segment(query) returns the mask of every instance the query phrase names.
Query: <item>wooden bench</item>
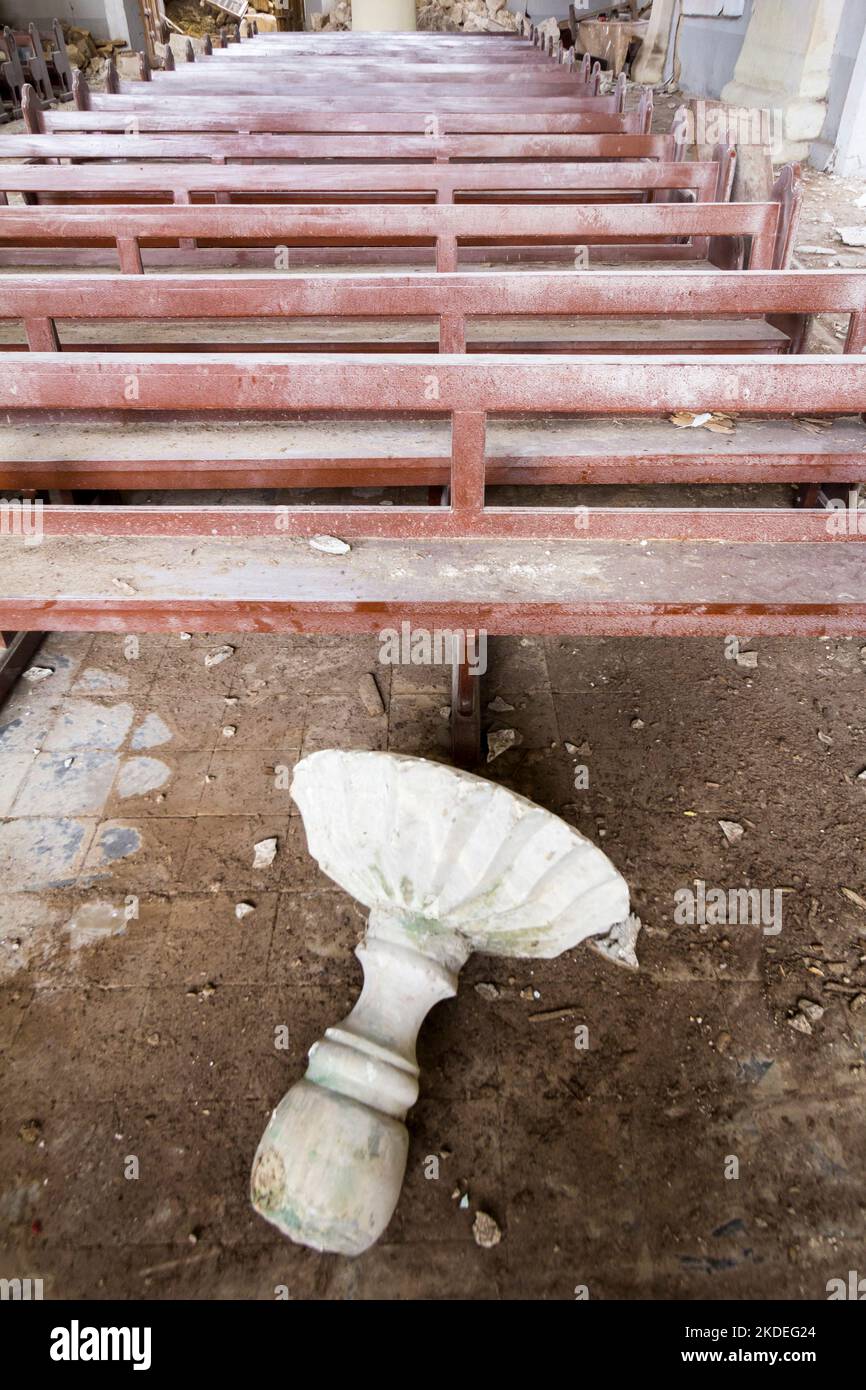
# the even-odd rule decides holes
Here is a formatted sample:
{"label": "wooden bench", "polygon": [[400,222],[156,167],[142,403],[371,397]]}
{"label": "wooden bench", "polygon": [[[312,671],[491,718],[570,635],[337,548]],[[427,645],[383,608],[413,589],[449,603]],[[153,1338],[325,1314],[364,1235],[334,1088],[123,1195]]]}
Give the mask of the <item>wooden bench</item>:
{"label": "wooden bench", "polygon": [[47,103],[57,98],[68,101],[72,95],[72,74],[66,50],[64,37],[59,21],[54,20],[50,35],[41,35],[36,25],[31,22],[26,31],[15,31],[7,25],[3,28],[0,40],[0,92],[5,87],[7,100],[14,109],[21,109],[25,85],[31,85]]}
{"label": "wooden bench", "polygon": [[477,110],[559,113],[575,110],[575,103],[598,95],[600,72],[587,84],[560,66],[538,75],[514,75],[501,83],[470,64],[463,73],[432,67],[421,77],[402,76],[400,64],[352,72],[351,78],[329,77],[325,65],[307,62],[300,73],[281,77],[268,62],[212,69],[205,63],[184,63],[180,69],[165,72],[152,69],[146,55],[140,54],[140,81],[133,82],[120,78],[110,63],[107,78],[108,94],[141,99],[141,86],[147,86],[156,98],[170,91],[172,100],[183,95],[220,104],[232,104],[245,97],[259,101],[277,97],[281,106],[357,110],[473,112]]}
{"label": "wooden bench", "polygon": [[777,324],[803,314],[828,313],[850,315],[847,351],[854,352],[864,340],[865,279],[859,272],[711,272],[698,276],[680,271],[640,272],[607,271],[591,275],[555,272],[287,276],[103,276],[96,294],[89,276],[14,276],[4,280],[0,316],[5,331],[0,349],[11,350],[25,342],[34,350],[166,351],[369,352],[571,353],[776,353],[800,348]]}
{"label": "wooden bench", "polygon": [[[739,465],[754,484],[779,475],[779,461],[761,440],[782,430],[784,464],[792,477],[809,476],[817,448],[815,435],[794,429],[793,413],[804,408],[828,420],[862,475],[866,371],[863,356],[591,358],[412,355],[404,358],[333,356],[17,353],[4,356],[0,405],[8,421],[50,430],[58,450],[69,419],[161,421],[177,431],[196,412],[215,422],[260,416],[275,422],[299,415],[353,421],[395,412],[448,422],[449,497],[447,506],[339,503],[328,506],[47,506],[43,512],[44,542],[28,548],[14,534],[0,537],[0,629],[316,632],[371,633],[400,623],[524,634],[689,635],[738,632],[787,635],[851,635],[866,625],[866,526],[842,525],[827,511],[763,508],[523,506],[510,495],[495,506],[489,493],[487,437],[499,415],[561,420],[575,411],[616,424],[603,448],[604,462],[592,481],[611,475],[637,483],[664,472],[659,460],[648,470],[639,419],[662,423],[671,412],[727,411],[744,413]],[[337,535],[352,547],[345,555],[321,555],[309,547],[310,537]],[[697,480],[712,474],[721,450],[714,451],[693,464]],[[214,440],[203,431],[199,451],[209,460]]]}
{"label": "wooden bench", "polygon": [[[488,143],[497,151],[525,149],[525,160],[455,161],[356,163],[326,160],[316,164],[295,156],[308,136],[224,136],[239,148],[211,161],[167,160],[173,136],[81,136],[81,147],[90,144],[90,158],[75,165],[46,163],[65,145],[78,157],[79,141],[75,136],[19,135],[0,140],[0,158],[11,145],[39,159],[39,164],[0,165],[0,189],[28,194],[28,202],[51,203],[201,202],[340,203],[610,203],[685,200],[728,203],[734,176],[734,151],[720,147],[711,160],[624,160],[608,161],[534,160],[534,150],[574,145],[582,136],[460,136],[483,153]],[[231,164],[243,152],[261,157],[261,164]],[[348,151],[367,136],[347,136],[339,143]],[[423,150],[424,136],[399,136]],[[272,159],[274,144],[284,158]],[[111,156],[127,155],[111,164]]]}
{"label": "wooden bench", "polygon": [[[567,120],[573,130],[495,130],[510,123],[507,117],[469,119],[484,129],[450,131],[447,119],[420,115],[401,123],[415,127],[404,131],[389,130],[394,120],[331,115],[321,130],[239,131],[242,116],[202,112],[182,114],[173,109],[170,120],[163,111],[128,112],[52,111],[44,108],[31,88],[25,87],[23,111],[27,137],[53,142],[58,153],[37,157],[78,158],[130,158],[128,143],[117,147],[116,141],[142,140],[154,152],[147,157],[200,158],[261,158],[260,149],[280,158],[368,158],[381,160],[408,157],[445,159],[472,158],[478,141],[487,141],[487,158],[610,158],[614,149],[618,158],[672,157],[684,148],[676,123],[671,135],[648,133],[653,110],[650,97],[642,97],[638,108],[625,115],[618,112],[612,98],[595,98],[605,109],[582,112]],[[10,136],[2,157],[32,157],[24,144],[17,150]],[[356,154],[346,155],[341,147],[348,137]],[[264,126],[267,120],[258,112],[256,124]],[[112,150],[111,154],[99,154],[100,147]],[[504,140],[506,153],[497,152]],[[290,117],[280,124],[293,124]]]}
{"label": "wooden bench", "polygon": [[[493,61],[498,58],[508,62],[520,61],[530,65],[552,61],[589,70],[592,59],[580,60],[575,53],[542,42],[538,32],[522,34],[512,32],[494,33],[403,31],[300,32],[289,36],[283,33],[246,33],[243,25],[226,26],[215,35],[203,35],[205,48],[219,58],[248,59],[252,57],[281,61],[299,54],[324,63],[347,55],[385,57],[398,60],[418,58],[431,63],[448,63],[456,56],[469,56],[476,60]],[[164,45],[170,41],[170,30],[160,35]]]}
{"label": "wooden bench", "polygon": [[[527,206],[503,204],[465,204],[354,206],[226,205],[9,207],[0,209],[0,266],[106,266],[140,274],[146,258],[148,268],[291,268],[330,263],[352,263],[424,263],[434,251],[437,270],[454,272],[460,263],[525,259],[548,260],[578,254],[589,269],[610,262],[688,263],[696,269],[713,264],[733,270],[742,264],[746,239],[750,242],[747,264],[750,269],[784,268],[788,264],[798,208],[797,192],[783,172],[779,199],[766,203],[688,203]],[[98,167],[5,166],[13,187],[39,189],[47,169],[66,196],[77,190],[91,200],[102,179],[118,198],[124,185],[139,192],[156,168]],[[235,175],[242,175],[247,191],[270,188],[275,179],[256,170],[184,165],[186,179],[199,174],[198,188],[212,192],[235,187]]]}
{"label": "wooden bench", "polygon": [[637,109],[626,114],[620,109],[621,94],[573,98],[566,111],[550,111],[543,105],[536,105],[531,112],[502,105],[497,111],[488,100],[448,112],[439,105],[383,112],[380,101],[367,111],[348,105],[317,110],[271,98],[238,98],[230,102],[178,95],[169,104],[159,99],[145,82],[136,84],[134,94],[92,92],[80,71],[72,77],[76,111],[44,111],[45,130],[127,131],[134,115],[137,129],[143,132],[229,131],[239,133],[272,132],[309,132],[319,134],[353,132],[428,134],[433,130],[445,134],[524,134],[649,133],[652,111],[652,89],[642,89]]}
{"label": "wooden bench", "polygon": [[312,66],[325,77],[356,76],[365,81],[393,80],[404,81],[425,78],[440,80],[462,79],[469,75],[480,82],[490,80],[510,82],[513,77],[546,80],[562,83],[567,80],[586,87],[597,86],[601,69],[569,60],[561,63],[534,49],[516,51],[515,46],[494,52],[482,46],[461,50],[449,50],[416,48],[397,51],[392,45],[381,48],[374,44],[363,50],[338,51],[312,64],[309,52],[288,46],[259,50],[248,45],[223,50],[205,49],[202,54],[178,61],[170,45],[165,45],[160,56],[164,66],[154,69],[155,74],[168,71],[187,72],[186,64],[195,65],[197,78],[207,77],[219,81],[228,74],[261,73],[269,80],[297,73],[309,74]]}

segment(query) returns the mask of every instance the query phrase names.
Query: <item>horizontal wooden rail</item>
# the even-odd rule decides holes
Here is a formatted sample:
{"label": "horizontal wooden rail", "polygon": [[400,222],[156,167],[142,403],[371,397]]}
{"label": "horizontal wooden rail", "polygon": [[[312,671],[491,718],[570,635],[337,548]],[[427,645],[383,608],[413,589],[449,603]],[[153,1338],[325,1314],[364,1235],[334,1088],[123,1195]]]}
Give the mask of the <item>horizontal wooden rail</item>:
{"label": "horizontal wooden rail", "polygon": [[[653,160],[686,163],[672,158],[673,145],[669,137],[612,133],[577,135],[460,135],[445,136],[357,134],[328,135],[199,133],[195,134],[143,134],[131,130],[126,134],[74,133],[0,135],[0,159],[23,159],[88,161],[107,160],[136,162],[140,160],[203,161],[295,160],[378,161],[498,161]],[[684,169],[678,170],[679,186],[687,186]]]}
{"label": "horizontal wooden rail", "polygon": [[[590,358],[409,355],[405,358],[299,355],[288,360],[275,355],[248,353],[229,360],[214,354],[178,355],[25,352],[5,354],[0,375],[0,408],[172,410],[313,411],[405,411],[421,413],[510,412],[573,413],[577,401],[581,411],[622,416],[682,411],[744,411],[751,415],[782,415],[807,409],[811,413],[866,413],[866,358],[849,355],[808,355],[755,359],[712,356],[697,360],[664,355],[641,363],[628,358]],[[130,398],[128,378],[135,378],[137,392]]]}
{"label": "horizontal wooden rail", "polygon": [[[441,85],[412,83],[396,90],[389,86],[363,87],[345,82],[317,92],[317,99],[335,111],[365,111],[378,108],[381,113],[411,112],[476,113],[480,108],[488,112],[554,115],[579,111],[585,99],[579,86],[572,88],[572,94],[529,95],[525,93],[498,95],[493,84],[484,84],[484,91],[469,83],[461,89]],[[309,116],[311,95],[308,91],[296,92],[291,85],[277,100],[273,93],[263,91],[254,83],[245,84],[248,90],[189,90],[182,82],[172,90],[170,101],[206,101],[211,104],[235,108],[242,106],[244,98],[251,105],[263,107],[269,102],[283,112],[302,109]],[[166,94],[158,84],[120,81],[116,92],[91,93],[91,109],[118,109],[119,99],[132,98],[130,108],[135,110],[139,103],[165,106]]]}
{"label": "horizontal wooden rail", "polygon": [[[8,263],[10,245],[70,248],[71,244],[116,242],[122,254],[121,269],[140,269],[140,246],[148,241],[184,238],[292,246],[315,245],[385,246],[436,244],[438,270],[456,270],[458,246],[465,241],[476,245],[601,245],[623,242],[626,249],[659,243],[656,253],[687,258],[693,253],[688,245],[671,245],[670,238],[752,237],[750,269],[771,269],[779,220],[779,203],[685,203],[679,204],[532,206],[453,204],[361,207],[315,206],[220,206],[128,207],[108,205],[98,208],[75,206],[0,209],[0,263]],[[184,166],[186,180],[192,180],[196,169],[205,189],[233,186],[236,172],[247,185],[265,187],[280,175],[257,170]],[[115,170],[72,167],[55,171],[69,189],[90,187]],[[12,179],[19,189],[39,172],[25,165]],[[150,167],[141,172],[124,167],[120,172],[146,182],[154,170]]]}
{"label": "horizontal wooden rail", "polygon": [[554,636],[663,637],[718,636],[747,631],[757,636],[806,637],[841,637],[862,633],[866,616],[866,602],[839,602],[828,596],[822,603],[757,602],[753,597],[741,602],[647,601],[635,593],[607,602],[589,599],[558,601],[395,599],[289,598],[283,593],[265,594],[260,598],[176,596],[167,591],[147,599],[121,599],[116,596],[20,598],[0,594],[0,617],[12,628],[44,627],[52,631],[165,632],[250,632],[275,634],[378,635],[385,627],[399,630],[402,621],[427,630],[485,631],[489,636]]}
{"label": "horizontal wooden rail", "polygon": [[296,202],[315,202],[317,195],[327,195],[329,202],[376,202],[380,194],[385,202],[415,201],[425,196],[443,203],[484,196],[485,202],[541,203],[561,197],[592,203],[639,199],[657,190],[681,190],[702,203],[727,202],[734,173],[734,153],[724,152],[717,161],[620,160],[613,163],[572,163],[392,164],[322,164],[296,163],[246,164],[202,163],[198,164],[134,163],[146,139],[126,142],[129,164],[3,165],[0,169],[0,187],[12,192],[35,193],[51,204],[62,195],[92,196],[98,202],[121,203],[135,195],[184,203],[194,195],[222,195],[240,200],[247,195],[292,195]]}
{"label": "horizontal wooden rail", "polygon": [[[108,98],[94,109],[43,108],[44,128],[47,133],[83,132],[124,133],[130,128],[131,116],[140,132],[177,133],[209,131],[334,134],[357,133],[425,134],[437,130],[444,134],[577,134],[643,132],[636,112],[618,113],[612,96],[576,100],[572,115],[470,112],[465,115],[433,112],[380,113],[289,110],[273,101],[249,103],[246,108],[205,103],[194,98],[180,97],[168,103],[148,100],[138,105],[126,97]],[[39,125],[32,125],[33,133],[38,133]]]}
{"label": "horizontal wooden rail", "polygon": [[[486,540],[567,541],[583,536],[594,541],[630,544],[653,541],[753,545],[818,545],[832,547],[866,541],[866,527],[831,528],[826,510],[771,508],[527,507],[451,508],[343,506],[162,506],[53,505],[41,510],[44,537],[262,537],[308,538],[323,534],[370,540]],[[860,602],[866,603],[866,552],[859,573]]]}
{"label": "horizontal wooden rail", "polygon": [[272,318],[322,316],[579,316],[631,317],[635,315],[708,318],[721,316],[802,313],[863,314],[866,310],[866,273],[855,270],[816,270],[686,273],[673,270],[636,271],[555,272],[333,275],[290,277],[277,274],[266,276],[163,276],[107,275],[100,277],[96,293],[92,277],[76,275],[7,277],[0,300],[0,319],[49,317],[79,319]]}
{"label": "horizontal wooden rail", "polygon": [[388,82],[408,83],[413,81],[430,82],[492,81],[518,85],[535,83],[586,88],[595,85],[561,65],[541,60],[529,62],[508,54],[486,58],[482,52],[471,55],[454,54],[446,60],[431,61],[419,54],[403,54],[396,60],[371,54],[338,54],[324,62],[313,60],[307,55],[253,55],[235,50],[230,61],[179,63],[172,72],[155,68],[150,79],[158,83],[187,78],[202,85],[230,83],[238,77],[260,78],[266,85],[275,86],[277,82],[297,76],[306,81],[328,81],[345,77],[365,83]]}

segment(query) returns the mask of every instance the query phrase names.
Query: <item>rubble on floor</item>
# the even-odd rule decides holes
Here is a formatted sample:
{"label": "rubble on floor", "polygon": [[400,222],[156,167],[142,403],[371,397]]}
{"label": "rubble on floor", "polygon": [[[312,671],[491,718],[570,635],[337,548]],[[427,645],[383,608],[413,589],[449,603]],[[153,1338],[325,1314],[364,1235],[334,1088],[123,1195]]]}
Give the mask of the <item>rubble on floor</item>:
{"label": "rubble on floor", "polygon": [[67,55],[71,67],[81,69],[91,87],[103,84],[109,58],[119,50],[129,47],[123,38],[107,40],[98,44],[90,31],[84,28],[63,23],[62,27],[66,44]]}
{"label": "rubble on floor", "polygon": [[[521,27],[523,15],[508,8],[506,0],[416,0],[417,28],[422,31],[504,32],[517,31]],[[315,14],[311,16],[311,27],[318,32],[351,29],[352,11],[350,0],[341,0],[329,14]],[[555,37],[559,37],[559,22],[551,18],[539,26],[544,33],[546,26],[551,26]]]}

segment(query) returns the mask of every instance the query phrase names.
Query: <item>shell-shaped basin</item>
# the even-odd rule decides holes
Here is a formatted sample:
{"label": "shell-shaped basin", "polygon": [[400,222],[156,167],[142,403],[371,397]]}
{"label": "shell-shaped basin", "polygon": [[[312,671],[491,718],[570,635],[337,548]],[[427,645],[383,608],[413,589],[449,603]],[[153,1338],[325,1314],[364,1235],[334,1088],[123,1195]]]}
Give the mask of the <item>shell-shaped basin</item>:
{"label": "shell-shaped basin", "polygon": [[291,792],[303,815],[310,852],[331,879],[369,908],[401,913],[464,937],[474,950],[489,954],[554,957],[589,936],[605,933],[629,915],[628,883],[600,849],[558,817],[508,789],[478,776],[423,759],[370,751],[323,750],[306,757],[296,766]]}

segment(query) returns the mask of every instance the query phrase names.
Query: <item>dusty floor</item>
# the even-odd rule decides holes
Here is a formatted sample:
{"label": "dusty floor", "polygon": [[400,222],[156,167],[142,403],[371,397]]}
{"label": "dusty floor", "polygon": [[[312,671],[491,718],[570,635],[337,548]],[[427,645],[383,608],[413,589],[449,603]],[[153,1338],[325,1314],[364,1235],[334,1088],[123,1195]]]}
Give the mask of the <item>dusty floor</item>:
{"label": "dusty floor", "polygon": [[[378,666],[376,642],[255,637],[141,638],[137,658],[123,636],[52,637],[38,660],[56,674],[15,694],[0,720],[4,1071],[0,1210],[7,1229],[2,1273],[42,1276],[51,1295],[272,1297],[285,1284],[293,1297],[569,1297],[580,1283],[595,1297],[823,1297],[826,1280],[863,1264],[866,1046],[866,909],[840,890],[864,890],[865,646],[854,641],[756,641],[757,667],[739,665],[718,641],[492,641],[487,694],[516,708],[487,718],[522,730],[525,741],[487,769],[597,838],[629,880],[642,921],[641,973],[630,974],[581,949],[553,963],[470,960],[457,1000],[437,1007],[421,1034],[422,1097],[411,1118],[412,1147],[403,1201],[382,1245],[355,1262],[293,1249],[250,1212],[245,1194],[251,1157],[271,1106],[302,1070],[306,1048],[354,1000],[360,976],[351,952],[363,918],[307,857],[301,825],[273,772],[318,746],[363,746],[442,756],[448,695],[444,672]],[[674,893],[698,877],[709,885],[785,888],[783,929],[675,927]],[[355,688],[364,672],[376,671],[389,716],[368,717]],[[505,1234],[496,1250],[478,1249],[470,1231],[476,1210],[490,1211]],[[791,1027],[787,1017],[805,997],[826,1008],[810,1036]],[[252,871],[253,844],[275,834],[280,846],[272,869]],[[743,839],[729,846],[718,820],[743,824]],[[575,763],[589,766],[589,789],[572,790]],[[211,668],[204,657],[224,643],[237,650]],[[277,1025],[288,1024],[290,1049],[274,1049]],[[589,1027],[589,1050],[576,1051],[574,1028]],[[439,1180],[423,1176],[428,1155],[440,1156]],[[533,1021],[533,1016],[563,1008],[564,1020]],[[256,905],[239,923],[236,903]],[[122,921],[130,897],[139,916]],[[740,1178],[724,1177],[735,1155]]]}
{"label": "dusty floor", "polygon": [[[53,636],[36,660],[55,674],[18,690],[0,713],[0,1043],[4,1078],[0,1106],[0,1276],[43,1277],[47,1296],[272,1298],[281,1287],[293,1298],[566,1298],[584,1284],[593,1298],[826,1298],[826,1281],[863,1267],[866,1232],[866,894],[864,834],[866,823],[866,641],[751,641],[742,633],[740,657],[721,640],[492,640],[485,699],[515,706],[486,713],[487,724],[518,728],[524,741],[483,770],[562,815],[602,845],[629,881],[641,920],[640,973],[625,972],[582,948],[552,963],[470,960],[457,999],[436,1007],[421,1034],[422,1097],[410,1117],[412,1144],[403,1200],[383,1242],[357,1261],[315,1255],[286,1243],[250,1211],[246,1193],[252,1156],[271,1107],[302,1071],[307,1047],[354,1002],[361,975],[351,952],[364,918],[312,863],[281,770],[319,746],[375,747],[446,757],[447,672],[380,666],[375,641],[241,637]],[[784,889],[782,928],[676,926],[673,895],[698,879],[710,887]],[[864,264],[863,253],[841,248],[832,227],[860,219],[853,185],[811,174],[801,243],[831,247],[844,264]],[[504,1233],[496,1249],[479,1249],[471,1233],[476,1211],[490,1212]],[[360,676],[375,672],[388,715],[368,716],[357,693]],[[272,868],[252,870],[254,843],[275,835],[279,846]],[[719,821],[741,824],[743,837],[729,844]],[[574,790],[575,765],[589,767],[589,788]],[[204,658],[226,643],[235,650],[211,667]],[[273,1046],[278,1025],[288,1025],[289,1049]],[[588,1027],[589,1049],[575,1049],[575,1028]]]}

